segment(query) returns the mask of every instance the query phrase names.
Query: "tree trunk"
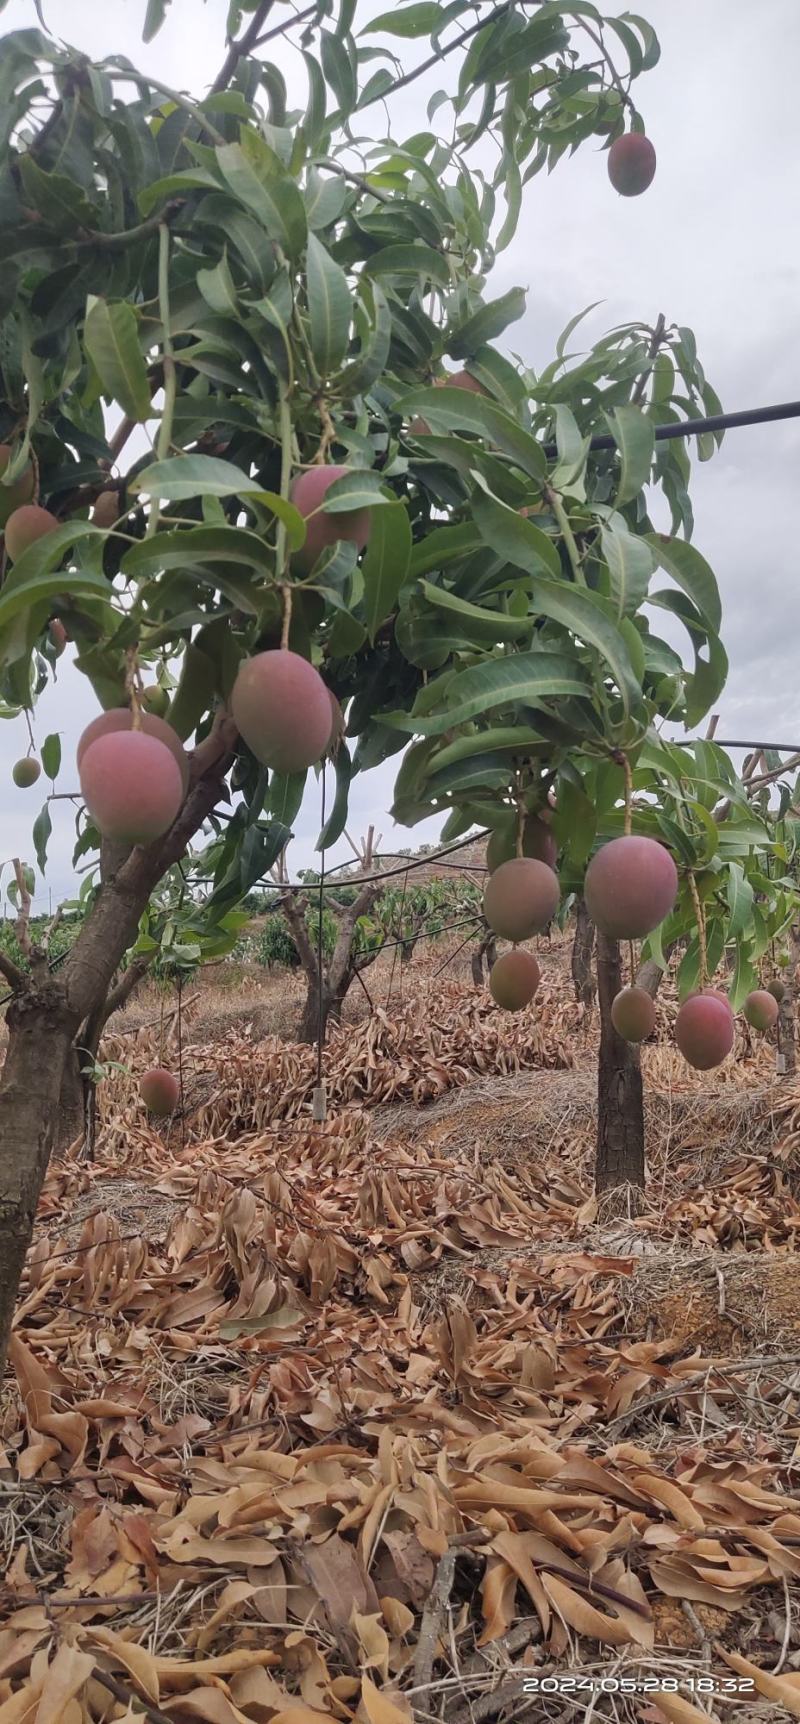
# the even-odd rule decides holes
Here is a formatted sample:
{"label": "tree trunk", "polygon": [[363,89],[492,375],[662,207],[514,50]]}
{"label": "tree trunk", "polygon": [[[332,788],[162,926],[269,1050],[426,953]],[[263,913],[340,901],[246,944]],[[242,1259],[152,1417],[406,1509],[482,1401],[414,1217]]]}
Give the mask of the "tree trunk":
{"label": "tree trunk", "polygon": [[[301,1043],[316,1044],[320,1031],[320,993],[317,972],[312,975],[306,973],[307,991],[297,1032],[297,1038]],[[337,998],[327,986],[323,983],[321,1023],[323,1043],[326,1039],[328,1021],[332,1016],[337,1020],[341,1015],[341,998]]]}
{"label": "tree trunk", "polygon": [[572,947],[571,962],[571,972],[577,1000],[590,1012],[594,1007],[596,991],[592,962],[595,943],[595,927],[590,917],[583,897],[579,897],[576,906],[576,924]]}
{"label": "tree trunk", "polygon": [[619,1037],[611,1021],[611,1005],[622,984],[619,944],[597,932],[597,972],[601,1030],[598,1075],[598,1121],[595,1184],[597,1194],[625,1184],[645,1189],[645,1155],[642,1075],[638,1048]]}
{"label": "tree trunk", "polygon": [[62,1156],[77,1139],[85,1134],[85,1108],[86,1104],[85,1081],[81,1071],[81,1057],[73,1044],[68,1050],[65,1059],[59,1099],[53,1133],[53,1155]]}
{"label": "tree trunk", "polygon": [[482,988],[484,984],[484,961],[486,965],[487,979],[497,958],[496,939],[493,931],[487,927],[478,946],[473,951],[471,959],[472,978],[476,988]]}
{"label": "tree trunk", "polygon": [[57,1129],[64,1072],[75,1030],[62,990],[46,983],[39,987],[33,985],[8,1007],[7,1022],[9,1038],[0,1093],[0,1361],[0,1373],[5,1361],[16,1297],[32,1232],[39,1197]]}
{"label": "tree trunk", "polygon": [[778,1075],[794,1078],[797,1068],[794,1013],[797,962],[800,957],[800,931],[793,926],[789,930],[789,939],[792,961],[781,974],[785,992],[780,1004],[777,1025],[777,1047],[776,1068]]}

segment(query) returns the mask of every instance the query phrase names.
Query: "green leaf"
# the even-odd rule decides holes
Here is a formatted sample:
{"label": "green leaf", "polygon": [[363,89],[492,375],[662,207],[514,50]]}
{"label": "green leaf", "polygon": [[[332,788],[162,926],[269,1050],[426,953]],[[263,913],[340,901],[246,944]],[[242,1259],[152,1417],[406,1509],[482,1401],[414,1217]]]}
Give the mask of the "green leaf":
{"label": "green leaf", "polygon": [[499,298],[481,307],[449,330],[446,342],[446,351],[452,356],[458,358],[472,358],[483,345],[490,342],[503,333],[509,325],[523,316],[526,308],[526,290],[522,288],[513,288]]}
{"label": "green leaf", "polygon": [[601,529],[601,549],[609,570],[612,600],[619,618],[634,615],[645,599],[654,566],[652,554],[646,541],[629,532],[621,517],[614,515]]}
{"label": "green leaf", "polygon": [[145,43],[152,41],[164,23],[167,9],[171,0],[148,0],[142,35]]}
{"label": "green leaf", "polygon": [[561,578],[561,563],[556,545],[540,528],[484,490],[477,490],[471,501],[472,514],[484,542],[506,561],[530,574],[540,574]]}
{"label": "green leaf", "polygon": [[41,760],[46,775],[51,781],[55,780],[59,773],[61,762],[61,744],[60,737],[56,732],[47,736],[41,749]]}
{"label": "green leaf", "polygon": [[177,193],[206,189],[211,192],[220,192],[220,184],[218,179],[206,170],[198,168],[183,171],[163,176],[146,187],[138,194],[138,207],[142,215],[146,217],[168,199]]}
{"label": "green leaf", "polygon": [[0,592],[0,629],[4,629],[19,615],[39,604],[48,604],[58,595],[68,592],[71,599],[97,599],[107,604],[110,593],[109,583],[102,576],[76,571],[58,571],[66,552],[83,539],[91,537],[105,539],[103,531],[91,523],[74,521],[53,531],[31,545],[15,563]]}
{"label": "green leaf", "polygon": [[435,528],[414,544],[409,565],[409,578],[416,578],[435,570],[441,570],[479,548],[482,542],[480,534],[472,521],[463,524]]}
{"label": "green leaf", "polygon": [[714,634],[718,634],[721,626],[721,603],[716,579],[708,563],[695,548],[684,540],[656,533],[647,535],[647,542],[651,547],[658,562],[670,575],[675,582],[692,600]]}
{"label": "green leaf", "polygon": [[326,514],[344,513],[361,508],[382,505],[393,507],[397,505],[396,496],[385,494],[383,488],[384,482],[381,474],[365,468],[353,470],[333,483],[325,494],[324,509]]}
{"label": "green leaf", "polygon": [[339,106],[341,118],[345,121],[354,109],[358,96],[357,80],[353,64],[345,42],[323,30],[319,38],[322,67],[327,83],[333,91]]}
{"label": "green leaf", "polygon": [[728,990],[731,1007],[735,1011],[740,1010],[748,994],[758,986],[758,976],[751,960],[751,952],[748,944],[739,939],[736,946],[736,961],[732,980]]}
{"label": "green leaf", "polygon": [[[262,502],[288,525],[298,544],[302,544],[306,533],[303,518],[293,504],[273,492],[263,490],[260,480],[252,479],[232,464],[215,457],[200,455],[186,455],[152,463],[130,481],[128,491],[135,493],[143,491],[150,495],[156,495],[163,501],[179,501],[192,499],[198,496],[225,497],[237,495]],[[196,530],[205,534],[216,534],[231,529],[204,528]],[[143,546],[143,555],[147,555],[147,548]]]}
{"label": "green leaf", "polygon": [[331,847],[341,836],[347,823],[348,811],[349,790],[352,774],[352,765],[350,753],[343,740],[339,745],[335,758],[336,792],[333,806],[329,816],[316,842],[315,849],[322,852]]}
{"label": "green leaf", "polygon": [[456,593],[423,580],[420,586],[429,604],[457,619],[465,638],[480,644],[492,645],[526,639],[532,632],[534,619],[528,615],[518,618],[501,611],[496,611],[473,604],[459,597]]}
{"label": "green leaf", "polygon": [[217,148],[216,159],[226,183],[238,199],[259,218],[267,233],[278,242],[289,257],[297,257],[302,250],[307,240],[307,222],[304,202],[296,183],[284,173],[277,171],[269,174],[256,172],[239,144],[228,144]]}
{"label": "green leaf", "polygon": [[367,259],[364,264],[364,273],[373,276],[405,276],[420,277],[434,282],[443,287],[449,287],[451,279],[449,266],[446,259],[442,254],[423,242],[412,242],[405,244],[387,245]]}
{"label": "green leaf", "polygon": [[579,639],[599,652],[612,673],[623,702],[626,713],[640,705],[642,696],[640,684],[633,667],[627,643],[611,612],[611,607],[597,594],[560,582],[555,582],[532,577],[531,600],[533,608],[570,630]]}
{"label": "green leaf", "polygon": [[312,54],[303,50],[303,58],[305,62],[308,82],[308,102],[302,124],[304,133],[311,151],[315,149],[325,131],[326,107],[326,90],[325,81],[318,62]]}
{"label": "green leaf", "polygon": [[199,269],[197,275],[197,283],[201,293],[212,311],[220,315],[231,315],[238,318],[238,301],[236,288],[225,256],[219,262],[213,269]]}
{"label": "green leaf", "polygon": [[522,204],[522,179],[518,163],[511,151],[506,151],[504,163],[503,185],[506,201],[506,215],[496,236],[494,244],[495,253],[499,254],[507,247],[516,234]]}
{"label": "green leaf", "polygon": [[309,234],[307,249],[307,288],[312,354],[323,381],[339,368],[347,352],[352,306],[350,291],[345,273],[314,234]]}
{"label": "green leaf", "polygon": [[[222,527],[210,526],[184,527],[159,533],[140,541],[125,553],[121,565],[124,573],[139,578],[155,575],[162,570],[183,568],[198,563],[237,563],[255,571],[271,572],[274,566],[274,552],[259,535],[249,530],[226,525]],[[286,504],[292,549],[304,542],[305,524],[298,510],[292,504]]]}
{"label": "green leaf", "polygon": [[587,674],[577,662],[565,656],[543,650],[511,655],[482,662],[457,673],[448,681],[446,710],[421,717],[404,713],[382,714],[382,722],[422,736],[436,736],[494,708],[520,703],[533,706],[548,697],[585,696],[591,691]]}
{"label": "green leaf", "polygon": [[[343,369],[338,380],[338,390],[342,397],[353,397],[365,392],[382,374],[386,367],[391,344],[392,330],[392,316],[386,297],[378,284],[366,281],[362,285],[362,300],[369,296],[372,306],[367,308],[370,318],[365,336],[359,352],[354,360]],[[357,326],[362,322],[357,313]]]}
{"label": "green leaf", "polygon": [[307,777],[307,770],[292,774],[273,774],[269,787],[269,791],[267,800],[270,814],[287,828],[291,828],[302,804]]}
{"label": "green leaf", "polygon": [[655,446],[655,429],[652,421],[638,408],[624,404],[611,413],[606,414],[606,419],[618,445],[621,462],[620,481],[615,502],[618,509],[633,500],[648,482],[650,477]]}
{"label": "green leaf", "polygon": [[727,939],[731,941],[736,940],[751,927],[755,893],[740,864],[732,860],[727,863],[727,897],[730,917],[727,932]]}
{"label": "green leaf", "polygon": [[47,846],[52,830],[52,826],[48,803],[46,801],[34,823],[32,834],[35,852],[40,873],[44,875],[46,870]]}
{"label": "green leaf", "polygon": [[518,755],[523,758],[527,748],[543,741],[542,734],[529,726],[517,725],[512,727],[493,727],[460,737],[437,752],[429,763],[428,771],[438,771],[445,767],[480,754],[508,752],[511,756]]}
{"label": "green leaf", "polygon": [[17,156],[18,167],[27,200],[49,226],[59,232],[74,232],[76,226],[93,227],[96,217],[95,209],[78,185],[62,174],[45,172],[39,166],[29,150]]}
{"label": "green leaf", "polygon": [[546,481],[547,463],[543,447],[508,414],[493,403],[459,388],[443,385],[415,389],[394,402],[395,409],[405,417],[422,416],[434,431],[439,426],[445,431],[466,431],[479,436],[517,462],[523,471],[540,483]]}
{"label": "green leaf", "polygon": [[369,544],[362,564],[362,574],[364,583],[363,616],[371,644],[381,624],[392,614],[401,588],[407,577],[412,544],[411,529],[406,508],[397,502],[394,507],[379,510],[373,515]]}
{"label": "green leaf", "polygon": [[90,298],[84,332],[84,346],[100,379],[104,392],[120,405],[127,416],[140,424],[152,416],[151,395],[144,358],[139,345],[137,316],[131,304]]}
{"label": "green leaf", "polygon": [[430,35],[441,21],[442,7],[436,0],[418,0],[418,3],[406,5],[392,12],[383,13],[364,26],[359,35],[379,32],[410,39]]}

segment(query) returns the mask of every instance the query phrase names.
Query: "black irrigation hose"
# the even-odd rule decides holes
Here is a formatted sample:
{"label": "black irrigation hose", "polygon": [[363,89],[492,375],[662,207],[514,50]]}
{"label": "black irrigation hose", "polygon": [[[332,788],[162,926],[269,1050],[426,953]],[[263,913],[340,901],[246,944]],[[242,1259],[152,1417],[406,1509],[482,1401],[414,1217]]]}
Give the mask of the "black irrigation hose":
{"label": "black irrigation hose", "polygon": [[[800,417],[800,401],[729,413],[724,413],[655,427],[655,441],[664,441],[699,435]],[[610,450],[617,447],[617,440],[612,434],[598,434],[589,441],[589,450]],[[558,453],[557,444],[545,445],[544,452],[548,459],[555,459]]]}

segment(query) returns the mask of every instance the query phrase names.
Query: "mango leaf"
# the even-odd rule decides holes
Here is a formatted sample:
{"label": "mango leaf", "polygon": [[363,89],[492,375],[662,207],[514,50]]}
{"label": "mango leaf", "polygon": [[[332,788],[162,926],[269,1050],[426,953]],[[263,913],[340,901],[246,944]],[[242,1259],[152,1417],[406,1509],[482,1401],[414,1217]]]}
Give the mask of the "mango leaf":
{"label": "mango leaf", "polygon": [[445,710],[423,716],[404,713],[382,714],[382,723],[423,736],[438,736],[486,711],[519,703],[533,707],[546,698],[566,696],[586,696],[590,691],[588,675],[574,660],[548,651],[542,650],[511,655],[476,664],[458,673],[448,681]]}
{"label": "mango leaf", "polygon": [[350,753],[343,740],[339,745],[335,758],[336,792],[333,806],[329,816],[319,835],[315,847],[317,851],[323,852],[334,844],[342,834],[347,823],[349,790],[352,774],[352,765]]}
{"label": "mango leaf", "polygon": [[470,358],[486,343],[490,342],[503,333],[509,325],[524,315],[526,304],[526,290],[522,288],[513,288],[505,294],[474,312],[448,331],[446,342],[446,351],[455,358]]}
{"label": "mango leaf", "polygon": [[285,174],[277,171],[269,174],[256,171],[239,144],[233,143],[217,147],[216,159],[225,182],[241,203],[257,216],[268,234],[279,244],[289,257],[296,257],[302,250],[307,240],[307,218],[302,196],[295,182]]}
{"label": "mango leaf", "polygon": [[605,416],[618,445],[621,463],[620,481],[615,501],[618,508],[633,500],[647,483],[650,477],[655,446],[654,424],[639,408],[624,404]]}
{"label": "mango leaf", "polygon": [[35,852],[40,873],[44,875],[46,870],[47,846],[52,830],[52,826],[48,803],[46,801],[33,825],[32,834]]}
{"label": "mango leaf", "polygon": [[726,892],[730,915],[727,933],[728,941],[738,940],[741,935],[750,929],[754,899],[754,891],[740,864],[731,860],[727,866],[727,883]]}
{"label": "mango leaf", "polygon": [[346,119],[355,107],[358,96],[356,73],[346,44],[335,35],[322,31],[319,38],[320,52],[322,67],[327,83],[333,91],[339,106],[342,119]]}
{"label": "mango leaf", "polygon": [[547,477],[547,462],[543,447],[508,414],[490,401],[452,386],[443,385],[415,389],[395,402],[395,409],[405,417],[422,416],[434,431],[438,425],[446,431],[461,430],[480,436],[517,462],[523,471],[542,484]]}
{"label": "mango leaf", "polygon": [[368,547],[362,565],[362,574],[364,583],[363,616],[369,639],[373,644],[378,629],[394,609],[399,592],[407,577],[412,543],[411,529],[406,508],[399,502],[391,508],[379,509],[373,517]]}
{"label": "mango leaf", "polygon": [[101,576],[77,571],[59,572],[59,566],[68,550],[85,538],[105,538],[102,529],[89,522],[74,521],[58,528],[31,545],[14,564],[0,591],[0,628],[4,628],[15,618],[30,608],[68,592],[71,599],[98,599],[107,603],[110,591],[109,583]]}
{"label": "mango leaf", "polygon": [[729,997],[732,1009],[736,1012],[740,1010],[748,994],[759,985],[758,976],[752,962],[752,956],[749,944],[740,938],[736,941],[736,959],[734,971],[729,990]]}
{"label": "mango leaf", "polygon": [[314,234],[309,234],[307,248],[307,289],[312,353],[321,377],[325,380],[339,367],[347,351],[352,305],[350,291],[345,273]]}
{"label": "mango leaf", "polygon": [[424,579],[420,584],[425,597],[430,605],[448,614],[456,620],[466,639],[490,645],[527,639],[532,631],[534,620],[531,616],[515,617],[501,611],[495,611],[469,603],[448,589],[438,587]]}
{"label": "mango leaf", "polygon": [[84,331],[84,346],[100,379],[104,392],[121,406],[127,416],[140,424],[152,416],[151,395],[144,358],[139,345],[138,322],[135,311],[130,304],[90,297]]}
{"label": "mango leaf", "polygon": [[437,752],[429,764],[428,770],[438,770],[455,763],[487,752],[496,754],[507,752],[512,756],[516,754],[524,755],[526,749],[540,743],[544,740],[540,732],[529,726],[516,725],[501,727],[493,727],[460,737]]}
{"label": "mango leaf", "polygon": [[392,334],[392,317],[387,299],[378,283],[364,280],[361,286],[361,299],[365,301],[368,318],[367,331],[357,355],[342,371],[338,379],[338,389],[343,397],[355,396],[364,392],[383,374],[388,359]]}
{"label": "mango leaf", "polygon": [[418,276],[434,282],[443,287],[450,287],[450,270],[444,255],[423,242],[412,242],[407,244],[394,244],[385,246],[366,260],[363,271],[370,276]]}
{"label": "mango leaf", "polygon": [[53,782],[58,775],[61,764],[61,744],[60,737],[56,732],[47,736],[41,748],[41,760],[46,776]]}
{"label": "mango leaf", "polygon": [[219,315],[227,315],[238,316],[238,299],[235,285],[227,261],[225,254],[214,268],[197,270],[197,284],[204,298],[212,311]]}
{"label": "mango leaf", "polygon": [[530,574],[542,574],[561,578],[561,562],[556,544],[539,528],[515,510],[502,503],[483,488],[474,493],[471,503],[472,514],[484,542],[507,561]]}
{"label": "mango leaf", "polygon": [[302,804],[307,777],[307,770],[292,774],[273,774],[269,787],[267,803],[271,816],[286,827],[291,828]]}
{"label": "mango leaf", "polygon": [[[208,526],[188,527],[157,533],[131,547],[124,555],[121,566],[125,573],[139,578],[156,574],[161,570],[178,569],[193,563],[234,563],[265,572],[273,568],[274,554],[264,539],[251,530],[227,525],[223,527]],[[283,500],[285,504],[285,519],[292,548],[296,548],[305,541],[305,522],[296,507]]]}
{"label": "mango leaf", "polygon": [[379,505],[397,507],[397,498],[383,491],[384,481],[381,474],[365,468],[353,470],[333,483],[325,494],[324,507],[326,514],[346,513],[357,509]]}
{"label": "mango leaf", "polygon": [[470,522],[452,526],[436,527],[413,545],[409,567],[409,578],[415,578],[436,570],[443,569],[478,548],[482,542],[481,537],[474,524]]}
{"label": "mango leaf", "polygon": [[721,603],[716,579],[709,565],[699,552],[685,540],[654,533],[646,536],[646,541],[651,547],[658,563],[667,571],[675,582],[692,600],[714,634],[718,634],[721,626]]}
{"label": "mango leaf", "polygon": [[648,545],[642,538],[630,533],[621,516],[613,515],[601,529],[601,549],[609,570],[612,601],[619,618],[634,615],[645,599],[654,565],[653,557]]}
{"label": "mango leaf", "polygon": [[418,0],[418,2],[379,15],[364,26],[358,35],[380,32],[410,39],[431,34],[440,22],[442,9],[437,0]]}

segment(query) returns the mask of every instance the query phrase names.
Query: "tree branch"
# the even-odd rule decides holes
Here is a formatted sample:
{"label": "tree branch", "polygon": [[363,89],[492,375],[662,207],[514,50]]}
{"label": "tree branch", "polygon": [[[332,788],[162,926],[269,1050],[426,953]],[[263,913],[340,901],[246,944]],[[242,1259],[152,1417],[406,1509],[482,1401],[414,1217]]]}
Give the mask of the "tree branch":
{"label": "tree branch", "polygon": [[240,59],[247,55],[256,44],[261,30],[273,8],[274,0],[261,0],[255,11],[241,39],[231,42],[225,62],[211,87],[211,94],[216,94],[225,90],[236,72]]}
{"label": "tree branch", "polygon": [[31,899],[25,878],[23,866],[19,858],[14,858],[12,864],[18,889],[19,903],[15,927],[15,934],[21,951],[30,960],[33,953],[33,945],[31,940],[29,927],[31,906]]}
{"label": "tree branch", "polygon": [[497,5],[488,13],[474,24],[466,28],[449,44],[430,56],[418,66],[395,80],[391,90],[382,92],[360,106],[359,113],[376,101],[381,100],[410,84],[432,68],[437,66],[468,39],[512,10],[516,0],[502,0],[501,4]]}
{"label": "tree branch", "polygon": [[304,912],[299,901],[299,893],[291,892],[283,896],[279,901],[289,927],[291,935],[306,974],[316,978],[318,970],[317,956],[309,935]]}
{"label": "tree branch", "polygon": [[25,984],[27,977],[1,949],[0,952],[0,972],[16,992]]}
{"label": "tree branch", "polygon": [[175,214],[184,207],[185,199],[173,199],[157,212],[141,223],[129,229],[111,232],[80,228],[75,243],[80,250],[90,247],[109,251],[124,250],[147,239],[156,232],[163,223],[168,223]]}

